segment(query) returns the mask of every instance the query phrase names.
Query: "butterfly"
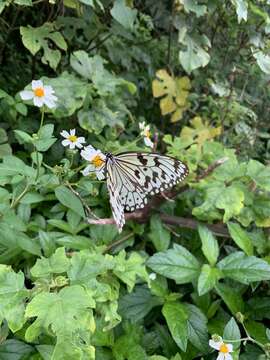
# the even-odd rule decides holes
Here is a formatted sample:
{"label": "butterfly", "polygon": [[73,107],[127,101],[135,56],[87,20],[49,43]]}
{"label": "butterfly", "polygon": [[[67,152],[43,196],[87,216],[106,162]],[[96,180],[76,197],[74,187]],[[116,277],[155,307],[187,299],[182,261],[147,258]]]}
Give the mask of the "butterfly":
{"label": "butterfly", "polygon": [[110,153],[105,153],[105,157],[104,170],[107,182],[112,212],[114,219],[120,233],[125,223],[124,211],[132,212],[137,209],[142,209],[147,204],[149,195],[157,194],[173,186],[184,179],[189,174],[188,167],[182,162],[175,158],[155,153],[139,152],[125,152],[114,155]]}

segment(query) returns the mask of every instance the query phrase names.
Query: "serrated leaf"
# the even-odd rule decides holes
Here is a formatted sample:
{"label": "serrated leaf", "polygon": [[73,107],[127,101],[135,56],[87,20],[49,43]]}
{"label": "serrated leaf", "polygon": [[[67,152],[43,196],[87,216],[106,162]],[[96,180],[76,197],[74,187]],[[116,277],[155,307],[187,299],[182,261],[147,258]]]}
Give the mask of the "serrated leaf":
{"label": "serrated leaf", "polygon": [[238,23],[242,22],[240,21],[242,20],[247,21],[248,9],[248,2],[245,0],[231,0],[231,1],[236,8],[237,15],[238,19]]}
{"label": "serrated leaf", "polygon": [[233,185],[226,187],[225,188],[219,196],[216,201],[216,204],[217,208],[222,209],[224,210],[224,214],[223,219],[224,223],[225,223],[234,216],[239,214],[242,209],[244,206],[244,200],[245,196],[243,191],[242,191],[240,187]]}
{"label": "serrated leaf", "polygon": [[219,283],[215,288],[219,296],[220,296],[227,306],[232,313],[235,314],[238,312],[244,312],[244,308],[245,308],[243,299],[242,299],[241,295],[229,286],[224,284]]}
{"label": "serrated leaf", "polygon": [[240,340],[241,336],[241,334],[238,326],[234,318],[232,317],[228,323],[226,325],[224,329],[223,336],[223,338],[225,342],[230,342],[231,340],[235,341],[233,343],[234,349],[238,349],[240,345],[240,341],[238,342],[235,340]]}
{"label": "serrated leaf", "polygon": [[78,214],[83,218],[85,218],[85,214],[82,203],[81,202],[79,198],[70,190],[66,187],[62,185],[55,189],[55,193],[56,197],[63,205],[72,210]]}
{"label": "serrated leaf", "polygon": [[37,259],[36,264],[32,267],[31,272],[32,276],[37,277],[47,277],[52,274],[58,274],[63,273],[67,271],[70,265],[70,262],[66,256],[65,252],[65,248],[58,248],[53,255],[49,258],[45,258]]}
{"label": "serrated leaf", "polygon": [[207,352],[209,348],[208,342],[207,327],[207,319],[206,317],[199,308],[191,304],[186,304],[186,307],[188,315],[187,326],[188,324],[188,338],[192,345],[196,347],[199,350],[203,352]]}
{"label": "serrated leaf", "polygon": [[27,328],[25,335],[27,341],[33,341],[41,332],[43,327],[48,330],[51,329],[56,336],[67,336],[67,338],[71,338],[72,334],[77,331],[83,323],[81,317],[86,315],[89,308],[94,306],[93,300],[89,295],[84,288],[78,285],[74,285],[62,289],[57,293],[41,293],[35,296],[27,306],[25,313],[26,318],[36,317],[35,321]]}
{"label": "serrated leaf", "polygon": [[205,226],[199,225],[198,231],[202,242],[202,250],[204,255],[207,259],[208,260],[210,265],[214,266],[215,265],[219,255],[219,248],[218,243],[216,239],[210,230]]}
{"label": "serrated leaf", "polygon": [[265,261],[261,259],[254,256],[247,256],[242,252],[236,252],[229,255],[217,264],[218,268],[223,272],[224,276],[231,278],[244,284],[249,284],[256,281],[269,280],[270,278],[270,265]]}
{"label": "serrated leaf", "polygon": [[230,222],[227,224],[229,232],[232,238],[235,242],[246,254],[250,256],[253,255],[253,246],[251,240],[248,235],[246,231],[243,229],[242,229],[240,225],[236,223],[232,223]]}
{"label": "serrated leaf", "polygon": [[265,166],[259,162],[251,159],[248,163],[247,168],[247,174],[254,182],[255,180],[256,185],[268,191],[270,191],[270,168],[269,166]]}
{"label": "serrated leaf", "polygon": [[187,321],[189,316],[185,305],[175,302],[166,302],[162,309],[162,313],[164,316],[172,336],[174,340],[181,350],[186,351],[187,346],[188,334],[188,325]]}
{"label": "serrated leaf", "polygon": [[150,291],[147,287],[137,286],[134,291],[120,298],[119,305],[119,312],[122,317],[130,320],[133,322],[138,322],[144,318],[152,309],[157,306],[162,305],[162,301],[157,297],[152,295]]}
{"label": "serrated leaf", "polygon": [[115,264],[113,269],[113,273],[127,285],[129,293],[131,292],[136,282],[137,277],[142,279],[148,283],[148,274],[145,267],[144,262],[145,264],[145,259],[138,253],[134,252],[126,259],[126,254],[123,249],[118,255],[114,257]]}
{"label": "serrated leaf", "polygon": [[0,324],[5,318],[9,327],[13,332],[15,332],[22,328],[25,321],[24,317],[25,303],[26,298],[28,293],[24,285],[24,275],[22,272],[16,273],[8,266],[4,265],[0,265]]}
{"label": "serrated leaf", "polygon": [[147,266],[157,273],[162,275],[168,278],[173,279],[179,284],[187,283],[192,281],[198,277],[200,269],[199,264],[196,258],[186,249],[178,244],[174,244],[173,249],[170,249],[165,252],[161,252],[157,253],[148,259]]}
{"label": "serrated leaf", "polygon": [[218,281],[222,276],[222,274],[219,269],[213,268],[212,268],[207,264],[206,264],[202,266],[201,272],[198,279],[198,294],[201,296],[205,294],[214,288]]}

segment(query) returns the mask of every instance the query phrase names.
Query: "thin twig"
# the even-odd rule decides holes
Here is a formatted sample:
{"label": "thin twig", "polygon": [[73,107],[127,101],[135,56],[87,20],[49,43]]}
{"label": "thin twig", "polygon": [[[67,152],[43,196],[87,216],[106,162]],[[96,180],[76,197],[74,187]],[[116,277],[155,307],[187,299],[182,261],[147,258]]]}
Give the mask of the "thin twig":
{"label": "thin twig", "polygon": [[123,243],[129,239],[133,236],[134,236],[134,233],[129,233],[131,234],[128,234],[122,238],[118,240],[107,246],[105,250],[104,249],[103,253],[107,253],[108,252],[113,248]]}

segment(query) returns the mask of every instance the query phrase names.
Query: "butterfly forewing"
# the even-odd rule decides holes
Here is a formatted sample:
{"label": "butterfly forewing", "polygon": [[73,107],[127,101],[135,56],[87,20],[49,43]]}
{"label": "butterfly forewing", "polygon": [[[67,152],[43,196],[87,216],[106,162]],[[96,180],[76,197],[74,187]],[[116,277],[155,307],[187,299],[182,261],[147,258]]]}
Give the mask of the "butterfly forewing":
{"label": "butterfly forewing", "polygon": [[188,167],[177,159],[170,157],[153,153],[145,153],[130,152],[119,154],[111,157],[107,162],[107,170],[108,176],[107,180],[110,196],[110,200],[112,207],[113,215],[120,231],[124,223],[124,210],[133,211],[139,208],[143,208],[147,202],[147,196],[150,194],[156,194],[169,188],[185,178],[188,173]]}

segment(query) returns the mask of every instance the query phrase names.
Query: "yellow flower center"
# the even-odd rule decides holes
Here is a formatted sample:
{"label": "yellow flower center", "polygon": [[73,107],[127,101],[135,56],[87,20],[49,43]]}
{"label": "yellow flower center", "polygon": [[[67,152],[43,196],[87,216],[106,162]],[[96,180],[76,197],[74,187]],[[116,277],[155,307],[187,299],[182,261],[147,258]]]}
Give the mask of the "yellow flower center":
{"label": "yellow flower center", "polygon": [[228,353],[229,351],[228,346],[226,344],[222,343],[219,350],[221,353]]}
{"label": "yellow flower center", "polygon": [[150,138],[151,134],[149,130],[145,130],[145,137]]}
{"label": "yellow flower center", "polygon": [[72,142],[73,143],[77,141],[77,136],[73,135],[70,135],[68,138],[68,140]]}
{"label": "yellow flower center", "polygon": [[90,161],[94,164],[95,168],[99,168],[100,167],[104,164],[104,160],[99,156],[101,155],[97,155]]}
{"label": "yellow flower center", "polygon": [[38,97],[43,97],[45,93],[43,88],[36,88],[34,91],[34,95]]}

